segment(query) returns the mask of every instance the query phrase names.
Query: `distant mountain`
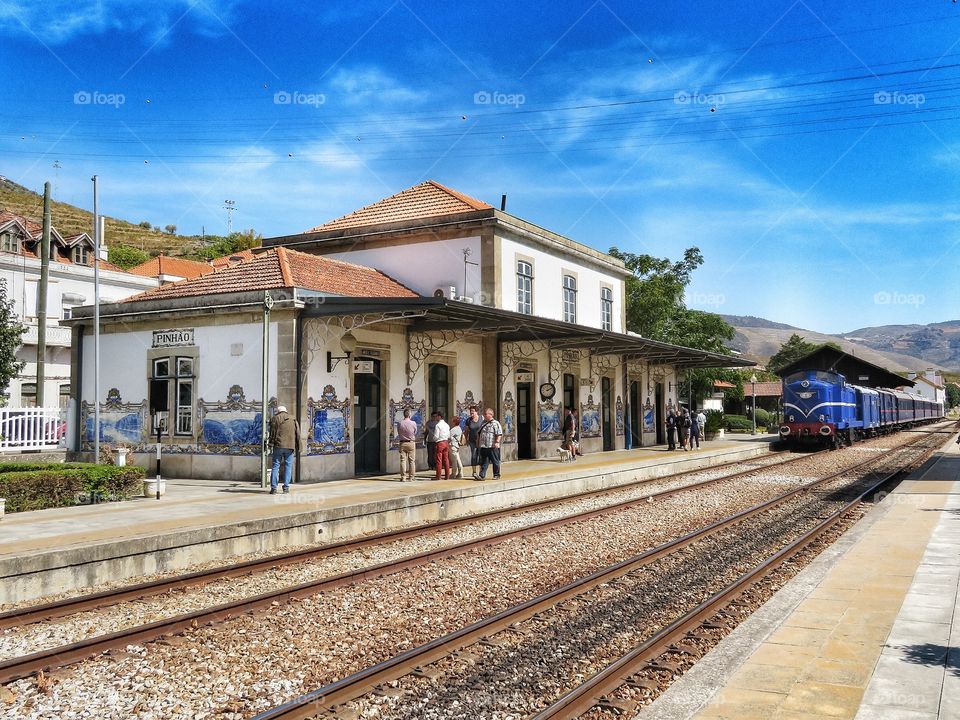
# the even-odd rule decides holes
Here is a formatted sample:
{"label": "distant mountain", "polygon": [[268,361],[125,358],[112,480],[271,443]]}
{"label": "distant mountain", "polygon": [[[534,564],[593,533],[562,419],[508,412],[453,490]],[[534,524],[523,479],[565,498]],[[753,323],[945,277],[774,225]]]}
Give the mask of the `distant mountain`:
{"label": "distant mountain", "polygon": [[916,371],[931,368],[955,373],[960,371],[960,320],[926,325],[895,325],[865,328],[837,335],[821,333],[755,317],[724,315],[723,319],[735,328],[736,334],[730,345],[749,359],[764,363],[795,333],[814,343],[835,342],[846,352],[895,372]]}
{"label": "distant mountain", "polygon": [[[104,237],[107,246],[122,244],[139,248],[149,253],[163,252],[169,255],[180,255],[193,252],[199,244],[199,238],[171,234],[118,219],[106,217]],[[0,175],[0,210],[7,210],[38,222],[42,222],[43,208],[43,194],[35,192]],[[65,236],[85,232],[92,235],[92,212],[66,203],[52,200],[52,225]]]}

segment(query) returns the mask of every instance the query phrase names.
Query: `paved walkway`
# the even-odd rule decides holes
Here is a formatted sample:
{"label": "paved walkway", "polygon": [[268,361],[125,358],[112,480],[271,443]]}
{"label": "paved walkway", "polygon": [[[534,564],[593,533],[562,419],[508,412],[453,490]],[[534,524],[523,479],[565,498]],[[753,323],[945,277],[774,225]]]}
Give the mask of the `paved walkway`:
{"label": "paved walkway", "polygon": [[588,476],[620,469],[640,469],[694,459],[729,455],[748,448],[765,446],[773,437],[745,435],[711,441],[698,450],[669,452],[662,446],[630,450],[588,454],[574,463],[560,463],[557,459],[505,462],[502,481],[480,483],[469,480],[432,481],[428,472],[420,471],[418,481],[400,484],[395,476],[371,477],[292,486],[290,494],[269,495],[255,482],[168,480],[162,500],[140,498],[132,501],[7,514],[0,523],[0,558],[119,540],[192,530],[216,524],[222,525],[386,501],[397,498],[417,498],[444,492],[477,493],[490,492],[524,483],[532,485],[562,475]]}
{"label": "paved walkway", "polygon": [[[831,718],[855,718],[859,720],[911,720],[960,719],[960,609],[957,604],[960,575],[960,454],[954,436],[940,454],[905,481],[874,511],[878,516],[849,548],[774,625],[735,671],[736,661],[730,660],[721,689],[692,716],[702,720],[762,718],[768,720]],[[657,712],[657,702],[642,717],[690,717],[690,712]],[[696,687],[682,688],[673,689],[696,696]],[[664,706],[682,706],[672,698]],[[735,645],[742,639],[729,636]],[[803,573],[794,580],[803,583]]]}

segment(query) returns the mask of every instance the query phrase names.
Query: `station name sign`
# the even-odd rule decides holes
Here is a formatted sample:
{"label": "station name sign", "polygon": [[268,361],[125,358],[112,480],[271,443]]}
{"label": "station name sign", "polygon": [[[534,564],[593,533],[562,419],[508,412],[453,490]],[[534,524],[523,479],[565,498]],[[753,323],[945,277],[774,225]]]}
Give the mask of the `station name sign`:
{"label": "station name sign", "polygon": [[157,330],[153,331],[153,348],[194,345],[194,328],[184,328],[182,329],[171,329]]}

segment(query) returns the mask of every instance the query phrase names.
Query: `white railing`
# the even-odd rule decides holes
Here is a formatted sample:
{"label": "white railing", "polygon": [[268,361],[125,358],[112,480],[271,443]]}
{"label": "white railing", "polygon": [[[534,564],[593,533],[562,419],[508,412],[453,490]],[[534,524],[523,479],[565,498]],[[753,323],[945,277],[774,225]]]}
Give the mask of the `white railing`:
{"label": "white railing", "polygon": [[0,408],[0,452],[7,451],[45,450],[58,449],[66,439],[67,425],[65,412],[60,408]]}

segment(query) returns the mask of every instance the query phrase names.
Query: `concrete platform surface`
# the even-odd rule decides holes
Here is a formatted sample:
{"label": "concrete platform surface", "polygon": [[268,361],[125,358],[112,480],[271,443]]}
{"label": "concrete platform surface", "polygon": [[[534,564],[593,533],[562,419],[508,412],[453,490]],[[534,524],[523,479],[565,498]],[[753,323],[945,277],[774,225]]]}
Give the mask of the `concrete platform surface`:
{"label": "concrete platform surface", "polygon": [[130,501],[9,514],[0,521],[0,603],[9,603],[125,577],[173,569],[239,554],[333,541],[391,527],[463,515],[628,482],[638,477],[657,477],[768,453],[770,436],[738,436],[704,443],[699,450],[671,452],[662,447],[589,454],[570,464],[555,459],[504,463],[501,481],[433,480],[429,471],[421,471],[414,482],[399,483],[397,476],[371,477],[292,486],[290,494],[270,495],[256,483],[185,480],[166,480],[166,493],[160,500],[141,498]]}
{"label": "concrete platform surface", "polygon": [[886,497],[870,514],[815,560],[656,701],[636,717],[643,720],[783,719],[847,718],[859,720],[960,720],[960,608],[957,603],[960,580],[960,450],[954,434],[939,452]]}

